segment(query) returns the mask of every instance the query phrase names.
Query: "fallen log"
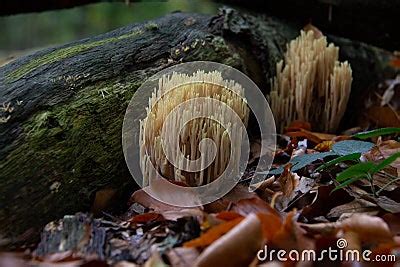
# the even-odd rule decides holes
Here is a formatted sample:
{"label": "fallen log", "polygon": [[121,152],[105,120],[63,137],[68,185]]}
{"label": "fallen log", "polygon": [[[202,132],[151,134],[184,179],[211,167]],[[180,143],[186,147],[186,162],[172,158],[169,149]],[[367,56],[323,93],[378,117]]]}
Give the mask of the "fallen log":
{"label": "fallen log", "polygon": [[[297,36],[301,26],[288,24],[274,18],[240,13],[232,9],[223,9],[218,16],[177,13],[171,14],[153,21],[127,26],[102,35],[47,49],[20,58],[0,68],[0,114],[0,234],[11,238],[11,243],[32,238],[40,227],[49,221],[77,211],[86,211],[91,209],[97,192],[117,192],[115,196],[124,196],[124,192],[131,192],[135,185],[126,167],[121,146],[121,134],[122,122],[126,107],[136,89],[151,75],[164,68],[181,62],[204,60],[220,62],[240,69],[252,78],[265,93],[269,88],[269,81],[274,75],[276,62],[282,58],[286,43]],[[361,43],[331,36],[331,40],[341,47],[341,59],[350,61],[354,72],[353,100],[358,98],[371,84],[381,80],[382,76],[393,72],[387,64],[391,56],[389,52]]]}
{"label": "fallen log", "polygon": [[238,6],[286,19],[297,23],[306,24],[311,22],[323,31],[371,44],[390,50],[400,50],[400,37],[398,33],[398,15],[400,8],[400,0],[348,0],[344,1],[338,0],[301,0],[293,1],[289,0],[273,1],[256,0],[252,1],[240,0],[218,0],[221,2]]}

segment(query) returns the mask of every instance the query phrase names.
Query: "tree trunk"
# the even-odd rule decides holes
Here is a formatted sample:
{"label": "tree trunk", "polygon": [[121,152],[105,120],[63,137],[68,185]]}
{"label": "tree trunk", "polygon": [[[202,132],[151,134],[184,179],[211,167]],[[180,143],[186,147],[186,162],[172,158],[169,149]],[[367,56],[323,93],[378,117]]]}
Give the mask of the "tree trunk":
{"label": "tree trunk", "polygon": [[[266,92],[269,88],[269,80],[274,75],[276,62],[282,58],[286,43],[298,35],[299,28],[269,17],[251,15],[224,8],[216,17],[193,14],[174,13],[148,23],[131,25],[99,36],[44,50],[18,59],[0,68],[0,103],[4,103],[0,113],[0,228],[3,235],[16,237],[29,229],[36,230],[48,221],[61,217],[65,214],[90,209],[96,192],[105,188],[115,188],[118,192],[131,191],[135,184],[126,167],[121,146],[121,134],[122,122],[126,107],[136,89],[150,76],[163,68],[185,61],[206,60],[224,63],[244,71]],[[357,99],[369,85],[381,79],[381,74],[392,72],[386,64],[391,54],[375,47],[331,36],[331,40],[341,47],[341,57],[350,61],[354,72],[353,99]]]}

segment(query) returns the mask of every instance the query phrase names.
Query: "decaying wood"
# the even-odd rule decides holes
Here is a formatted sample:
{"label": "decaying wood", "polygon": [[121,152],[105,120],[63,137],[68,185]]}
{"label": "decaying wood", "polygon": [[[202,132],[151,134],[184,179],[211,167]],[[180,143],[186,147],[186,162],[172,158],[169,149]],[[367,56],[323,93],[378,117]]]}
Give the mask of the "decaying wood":
{"label": "decaying wood", "polygon": [[[121,146],[121,136],[122,120],[128,103],[134,92],[146,78],[164,68],[184,61],[206,60],[224,63],[244,71],[267,93],[269,82],[274,74],[276,62],[281,59],[287,42],[296,37],[301,26],[291,25],[270,17],[247,14],[224,8],[218,16],[176,13],[146,23],[127,26],[99,36],[44,50],[18,59],[0,68],[0,106],[0,157],[0,232],[7,236],[16,237],[32,228],[37,229],[49,221],[77,211],[90,209],[96,192],[105,188],[116,188],[120,195],[133,189],[134,183],[126,167]],[[381,75],[392,71],[387,64],[391,54],[375,47],[330,35],[329,39],[341,47],[341,60],[349,60],[353,69],[354,79],[351,103],[360,97],[371,84],[381,79]]]}
{"label": "decaying wood", "polygon": [[325,32],[361,41],[391,50],[400,50],[400,37],[398,33],[398,15],[400,8],[400,0],[299,0],[295,1],[289,0],[272,1],[256,0],[251,1],[243,0],[219,0],[227,4],[232,4],[279,17],[303,24],[312,23]]}

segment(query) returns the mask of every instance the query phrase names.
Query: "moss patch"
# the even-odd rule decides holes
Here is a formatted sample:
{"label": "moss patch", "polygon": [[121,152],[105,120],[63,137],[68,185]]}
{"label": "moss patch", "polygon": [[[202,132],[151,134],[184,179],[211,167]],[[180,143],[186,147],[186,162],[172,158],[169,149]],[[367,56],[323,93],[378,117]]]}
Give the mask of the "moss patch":
{"label": "moss patch", "polygon": [[[126,168],[121,143],[122,122],[126,108],[134,92],[139,86],[144,77],[120,82],[114,80],[105,82],[82,89],[69,103],[42,111],[37,114],[24,124],[23,133],[19,139],[15,141],[18,145],[1,164],[0,183],[0,227],[7,233],[18,234],[32,226],[32,221],[37,225],[43,224],[62,215],[80,210],[89,209],[94,192],[105,185],[113,185],[118,188],[127,183],[133,183]],[[57,191],[50,190],[55,183],[59,186]],[[102,95],[100,90],[107,90],[108,94]]]}
{"label": "moss patch", "polygon": [[17,69],[7,74],[7,79],[11,81],[15,81],[39,67],[44,65],[53,63],[58,61],[75,55],[87,50],[109,43],[119,41],[125,39],[134,37],[142,33],[142,29],[137,29],[129,33],[118,36],[100,40],[81,44],[59,49],[50,53],[36,58],[23,65]]}

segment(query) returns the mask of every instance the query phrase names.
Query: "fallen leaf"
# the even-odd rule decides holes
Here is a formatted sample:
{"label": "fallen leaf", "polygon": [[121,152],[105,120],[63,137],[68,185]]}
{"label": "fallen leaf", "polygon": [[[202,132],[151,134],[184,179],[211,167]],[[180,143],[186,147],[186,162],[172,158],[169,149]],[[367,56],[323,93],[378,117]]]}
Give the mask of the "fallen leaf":
{"label": "fallen leaf", "polygon": [[387,211],[393,213],[400,213],[400,203],[397,202],[385,196],[381,196],[375,199],[378,206]]}
{"label": "fallen leaf", "polygon": [[205,247],[211,244],[222,236],[228,232],[243,220],[243,217],[239,217],[230,221],[224,222],[218,225],[213,227],[199,237],[197,238],[184,243],[184,247],[198,247],[200,248]]}
{"label": "fallen leaf", "polygon": [[140,214],[133,217],[129,220],[131,223],[136,224],[142,224],[154,221],[161,221],[165,220],[163,216],[161,214],[157,213],[150,212],[148,213]]}
{"label": "fallen leaf", "polygon": [[317,136],[311,132],[303,129],[298,130],[300,131],[290,132],[286,132],[285,135],[286,135],[293,138],[303,138],[308,140],[316,144],[318,144],[324,141]]}
{"label": "fallen leaf", "polygon": [[377,127],[400,127],[399,112],[394,111],[393,109],[387,106],[382,107],[380,106],[372,106],[368,108],[367,108],[364,114],[367,120],[373,122],[376,126]]}
{"label": "fallen leaf", "polygon": [[247,186],[241,185],[243,184],[238,184],[227,194],[221,198],[211,203],[205,205],[204,210],[209,213],[218,213],[222,211],[226,210],[233,204],[234,204],[243,199],[247,199],[257,197],[257,194],[254,192],[250,192]]}
{"label": "fallen leaf", "polygon": [[263,200],[258,197],[252,197],[254,198],[240,200],[236,203],[232,204],[231,211],[234,211],[244,216],[245,216],[252,213],[271,213],[279,216],[276,210],[274,209],[267,203]]}
{"label": "fallen leaf", "polygon": [[282,221],[281,217],[271,213],[258,213],[257,215],[259,219],[261,222],[263,234],[266,240],[272,240],[275,235],[279,230],[282,226]]}
{"label": "fallen leaf", "polygon": [[[193,209],[198,211],[203,209],[203,207],[199,206],[191,208],[184,208],[177,206],[169,205],[154,198],[142,189],[141,189],[134,192],[130,198],[129,202],[130,204],[134,203],[138,203],[147,208],[151,209],[156,212],[161,213],[169,211],[180,211],[189,209]],[[169,182],[163,179],[158,179],[155,181],[153,181],[152,188],[153,191],[157,191],[157,194],[160,194],[164,196],[173,195],[173,197],[169,196],[166,198],[174,198],[181,197],[180,202],[181,201],[187,204],[194,205],[199,202],[195,195],[191,195],[188,193],[183,195],[179,195],[175,192],[171,192],[172,188],[168,186]]]}
{"label": "fallen leaf", "polygon": [[386,222],[382,219],[378,217],[362,214],[355,214],[347,219],[341,222],[340,227],[344,232],[351,231],[357,233],[361,241],[371,244],[377,244],[381,242],[389,242],[393,240],[391,232]]}
{"label": "fallen leaf", "polygon": [[250,214],[228,233],[217,240],[204,250],[197,259],[194,265],[199,267],[220,266],[240,267],[249,265],[256,256],[257,251],[261,248],[263,241],[261,223],[257,216],[253,214]]}
{"label": "fallen leaf", "polygon": [[306,249],[313,249],[315,244],[310,238],[306,236],[306,231],[299,226],[301,225],[297,223],[295,219],[296,213],[295,209],[288,213],[279,230],[275,234],[270,242],[269,242],[272,246],[287,250],[294,249],[298,250],[300,252]]}
{"label": "fallen leaf", "polygon": [[379,209],[376,204],[370,202],[363,199],[356,199],[346,204],[345,204],[337,206],[331,209],[327,215],[328,218],[338,218],[342,215],[348,213],[346,214],[363,213],[368,213],[372,212],[376,215],[379,211]]}
{"label": "fallen leaf", "polygon": [[[394,154],[398,152],[400,152],[400,142],[399,142],[392,140],[389,140],[379,143],[377,146],[381,154],[385,159]],[[395,168],[400,169],[400,158],[397,159],[397,160],[389,165]]]}
{"label": "fallen leaf", "polygon": [[331,150],[332,148],[333,143],[334,145],[334,141],[324,141],[316,145],[314,149],[320,152],[326,152]]}
{"label": "fallen leaf", "polygon": [[243,217],[243,216],[236,212],[230,211],[223,211],[219,213],[216,216],[216,218],[223,220],[228,221],[238,218]]}
{"label": "fallen leaf", "polygon": [[353,197],[345,192],[347,191],[339,190],[332,192],[334,186],[330,185],[325,186],[319,186],[317,190],[316,195],[312,203],[302,209],[301,215],[309,221],[313,221],[315,217],[326,216],[331,209],[337,206],[345,204],[353,200]]}

